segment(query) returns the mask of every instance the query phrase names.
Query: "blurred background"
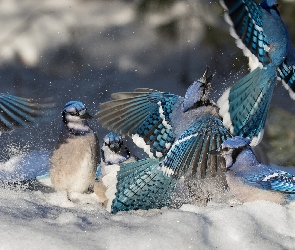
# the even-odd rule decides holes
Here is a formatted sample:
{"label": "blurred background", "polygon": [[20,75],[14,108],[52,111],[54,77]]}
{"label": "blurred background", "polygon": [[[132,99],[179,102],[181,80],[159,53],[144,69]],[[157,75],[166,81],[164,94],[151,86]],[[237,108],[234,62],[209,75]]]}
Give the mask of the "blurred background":
{"label": "blurred background", "polygon": [[[111,93],[121,91],[132,91],[138,87],[146,87],[177,94],[183,96],[188,86],[202,75],[208,65],[212,73],[217,72],[213,82],[212,96],[216,102],[224,90],[248,72],[248,63],[241,50],[236,47],[233,38],[229,36],[228,27],[223,18],[223,10],[218,1],[200,0],[44,0],[0,0],[0,70],[1,92],[27,97],[53,97],[57,105],[55,114],[44,121],[40,122],[39,126],[15,130],[9,134],[1,134],[2,162],[20,150],[52,150],[58,138],[62,123],[60,111],[66,102],[73,100],[79,100],[85,103],[93,116],[99,109],[99,103],[110,100]],[[268,116],[265,136],[257,151],[263,161],[287,166],[295,164],[295,101],[292,101],[282,84],[278,84],[274,92],[270,112]],[[288,28],[291,37],[295,44],[295,1],[281,0],[281,15]],[[101,141],[106,132],[93,118],[91,125]],[[142,152],[138,152],[138,156],[142,157]]]}

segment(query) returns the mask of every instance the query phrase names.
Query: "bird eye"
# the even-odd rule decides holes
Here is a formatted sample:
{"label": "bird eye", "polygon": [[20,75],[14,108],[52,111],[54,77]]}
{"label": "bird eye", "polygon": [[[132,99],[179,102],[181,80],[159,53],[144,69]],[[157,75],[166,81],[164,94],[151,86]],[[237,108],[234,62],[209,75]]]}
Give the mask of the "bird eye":
{"label": "bird eye", "polygon": [[75,116],[79,116],[79,113],[77,112],[70,112],[70,115]]}
{"label": "bird eye", "polygon": [[230,149],[228,147],[224,147],[223,150],[224,151],[228,151]]}

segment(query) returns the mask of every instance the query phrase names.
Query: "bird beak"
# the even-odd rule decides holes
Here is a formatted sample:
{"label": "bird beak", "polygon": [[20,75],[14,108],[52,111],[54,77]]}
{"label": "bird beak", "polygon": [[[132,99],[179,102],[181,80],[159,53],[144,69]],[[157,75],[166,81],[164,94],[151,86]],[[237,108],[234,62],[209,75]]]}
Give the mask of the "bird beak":
{"label": "bird beak", "polygon": [[82,119],[91,119],[94,117],[92,116],[87,112],[84,112],[86,113],[80,116]]}

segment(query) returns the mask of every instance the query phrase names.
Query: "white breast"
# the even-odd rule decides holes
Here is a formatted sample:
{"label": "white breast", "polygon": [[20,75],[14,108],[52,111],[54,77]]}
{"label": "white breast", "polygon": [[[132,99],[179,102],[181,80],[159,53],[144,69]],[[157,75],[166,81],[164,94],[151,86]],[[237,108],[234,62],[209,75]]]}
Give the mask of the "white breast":
{"label": "white breast", "polygon": [[83,136],[74,136],[69,138],[54,151],[52,156],[50,160],[50,175],[52,183],[56,191],[66,191],[69,193],[73,192],[77,192],[82,193],[88,190],[89,185],[93,185],[94,184],[96,168],[97,168],[97,151],[98,153],[97,146],[98,147],[95,136],[92,132],[88,134]]}

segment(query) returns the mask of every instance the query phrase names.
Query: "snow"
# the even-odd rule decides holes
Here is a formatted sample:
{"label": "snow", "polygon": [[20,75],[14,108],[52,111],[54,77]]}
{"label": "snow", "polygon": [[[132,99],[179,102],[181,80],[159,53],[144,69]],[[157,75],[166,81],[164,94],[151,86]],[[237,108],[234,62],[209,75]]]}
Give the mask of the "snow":
{"label": "snow", "polygon": [[[169,209],[125,212],[114,215],[108,213],[98,205],[76,205],[67,208],[54,205],[49,197],[53,198],[53,194],[44,194],[40,192],[28,192],[8,190],[1,190],[0,194],[1,202],[0,227],[1,249],[21,249],[25,246],[30,249],[122,249],[234,249],[238,247],[242,249],[293,249],[295,242],[294,224],[295,220],[295,209],[278,205],[274,203],[259,201],[235,206],[212,204],[206,207],[198,207],[187,204],[178,210]],[[54,198],[62,203],[62,196]]]}
{"label": "snow", "polygon": [[[295,241],[295,204],[282,205],[265,201],[258,201],[241,204],[231,203],[219,203],[209,202],[207,206],[198,206],[190,204],[185,204],[179,209],[171,209],[165,208],[146,211],[141,210],[125,212],[120,212],[115,215],[109,213],[99,204],[93,194],[89,195],[85,194],[78,197],[76,202],[68,201],[66,193],[49,190],[29,190],[18,186],[14,187],[4,186],[0,188],[0,234],[1,244],[0,249],[21,249],[25,246],[29,249],[142,249],[237,249],[237,245],[241,249],[294,249]],[[34,151],[29,153],[11,157],[9,161],[0,165],[1,173],[1,179],[9,174],[19,181],[19,176],[15,174],[21,169],[32,170],[35,175],[42,174],[48,170],[48,152],[40,151]],[[37,159],[43,159],[40,163]]]}

